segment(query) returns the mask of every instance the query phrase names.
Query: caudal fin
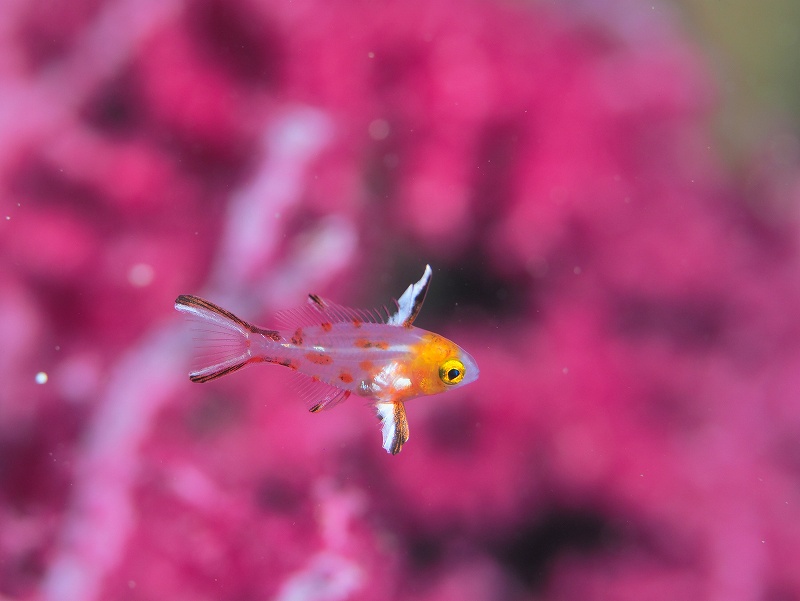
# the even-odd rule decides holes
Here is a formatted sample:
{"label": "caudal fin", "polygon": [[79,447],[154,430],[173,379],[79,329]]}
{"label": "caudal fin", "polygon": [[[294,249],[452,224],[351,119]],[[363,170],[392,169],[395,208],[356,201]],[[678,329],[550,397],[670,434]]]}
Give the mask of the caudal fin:
{"label": "caudal fin", "polygon": [[226,310],[208,301],[192,295],[180,295],[175,302],[175,309],[186,314],[194,323],[193,331],[196,353],[195,357],[196,367],[188,375],[193,382],[203,383],[220,377],[238,370],[250,363],[260,361],[259,357],[253,356],[251,347],[253,334],[258,334],[276,340],[280,340],[279,332],[259,328],[248,323]]}

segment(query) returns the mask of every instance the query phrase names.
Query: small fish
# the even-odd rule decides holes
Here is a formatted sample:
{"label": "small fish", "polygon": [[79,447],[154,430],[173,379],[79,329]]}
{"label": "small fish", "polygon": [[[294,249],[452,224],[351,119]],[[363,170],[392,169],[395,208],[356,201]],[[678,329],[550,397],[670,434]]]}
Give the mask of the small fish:
{"label": "small fish", "polygon": [[277,313],[278,329],[267,329],[253,325],[212,303],[195,296],[181,295],[176,299],[175,308],[200,322],[200,342],[207,365],[188,374],[193,382],[208,382],[254,363],[271,363],[285,366],[299,374],[303,381],[302,393],[313,413],[332,407],[354,394],[366,398],[373,404],[382,423],[383,449],[392,454],[398,454],[410,436],[404,402],[413,398],[459,388],[476,380],[479,372],[476,362],[468,353],[450,340],[412,325],[421,309],[432,275],[431,267],[427,265],[422,278],[407,288],[396,304],[396,310],[383,316],[380,312],[348,308],[309,294],[308,305]]}

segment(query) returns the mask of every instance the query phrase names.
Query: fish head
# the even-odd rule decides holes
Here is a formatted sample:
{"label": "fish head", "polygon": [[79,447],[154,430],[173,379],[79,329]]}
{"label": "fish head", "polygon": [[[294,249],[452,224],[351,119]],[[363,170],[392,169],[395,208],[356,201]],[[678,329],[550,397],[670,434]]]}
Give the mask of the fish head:
{"label": "fish head", "polygon": [[415,385],[414,396],[436,394],[461,387],[475,381],[478,377],[479,371],[476,361],[469,353],[450,340],[436,334],[426,333],[415,350],[411,368],[411,379]]}

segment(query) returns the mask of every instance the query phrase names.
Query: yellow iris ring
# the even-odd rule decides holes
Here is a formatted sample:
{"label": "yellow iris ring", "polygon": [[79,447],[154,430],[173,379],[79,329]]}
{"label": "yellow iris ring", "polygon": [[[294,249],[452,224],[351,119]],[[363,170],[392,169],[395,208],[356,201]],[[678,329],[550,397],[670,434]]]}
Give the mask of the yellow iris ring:
{"label": "yellow iris ring", "polygon": [[457,384],[462,381],[465,375],[465,370],[464,365],[459,359],[449,359],[442,364],[439,369],[439,374],[440,378],[445,384],[450,385]]}

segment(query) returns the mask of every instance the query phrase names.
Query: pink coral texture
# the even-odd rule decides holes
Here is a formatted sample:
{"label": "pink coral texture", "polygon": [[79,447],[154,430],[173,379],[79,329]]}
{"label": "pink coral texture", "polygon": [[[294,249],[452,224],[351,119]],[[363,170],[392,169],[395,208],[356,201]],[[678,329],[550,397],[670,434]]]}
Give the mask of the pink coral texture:
{"label": "pink coral texture", "polygon": [[[0,599],[51,601],[309,601],[368,600],[478,601],[499,599],[780,601],[800,598],[800,261],[797,213],[800,180],[792,169],[758,168],[739,176],[723,163],[709,128],[718,94],[703,57],[662,4],[599,0],[551,3],[512,3],[477,0],[74,0],[8,0],[0,24]],[[435,271],[418,325],[454,339],[477,359],[482,377],[463,390],[409,402],[410,442],[396,458],[382,451],[377,417],[357,399],[316,415],[306,412],[287,369],[259,365],[205,385],[188,381],[191,333],[171,306],[178,293],[198,294],[266,327],[275,311],[300,304],[310,292],[365,309],[384,304],[418,278],[427,262]]]}

